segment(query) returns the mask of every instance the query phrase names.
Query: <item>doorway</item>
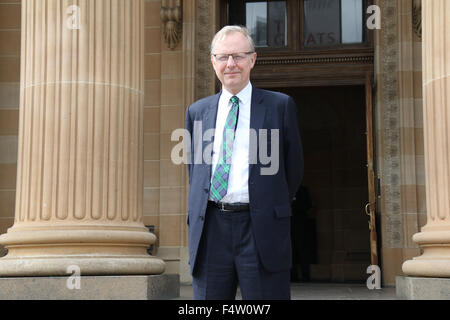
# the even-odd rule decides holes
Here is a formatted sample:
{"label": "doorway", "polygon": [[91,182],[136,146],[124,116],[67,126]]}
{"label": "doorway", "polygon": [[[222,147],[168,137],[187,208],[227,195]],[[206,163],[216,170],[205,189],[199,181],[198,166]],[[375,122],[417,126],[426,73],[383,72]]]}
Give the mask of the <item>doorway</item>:
{"label": "doorway", "polygon": [[293,250],[293,281],[333,282],[341,283],[364,282],[367,278],[366,268],[371,264],[370,255],[370,235],[368,225],[368,218],[364,210],[368,197],[365,91],[364,86],[337,86],[333,87],[302,87],[275,89],[290,95],[296,102],[298,107],[299,123],[304,152],[305,166],[305,176],[293,206],[292,230]]}

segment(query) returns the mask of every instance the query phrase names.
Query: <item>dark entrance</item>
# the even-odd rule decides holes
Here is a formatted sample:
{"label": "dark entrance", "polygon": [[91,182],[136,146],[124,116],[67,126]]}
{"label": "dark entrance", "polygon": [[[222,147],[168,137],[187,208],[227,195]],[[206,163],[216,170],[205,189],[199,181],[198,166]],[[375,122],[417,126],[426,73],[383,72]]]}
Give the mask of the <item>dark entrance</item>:
{"label": "dark entrance", "polygon": [[368,200],[368,183],[367,172],[365,94],[364,86],[338,86],[334,87],[315,87],[275,88],[293,97],[299,108],[299,122],[304,149],[305,165],[305,174],[301,190],[293,207],[293,226],[292,235],[294,243],[294,263],[293,276],[299,281],[354,282],[364,282],[369,276],[365,271],[370,264],[370,247],[368,221],[364,208]]}

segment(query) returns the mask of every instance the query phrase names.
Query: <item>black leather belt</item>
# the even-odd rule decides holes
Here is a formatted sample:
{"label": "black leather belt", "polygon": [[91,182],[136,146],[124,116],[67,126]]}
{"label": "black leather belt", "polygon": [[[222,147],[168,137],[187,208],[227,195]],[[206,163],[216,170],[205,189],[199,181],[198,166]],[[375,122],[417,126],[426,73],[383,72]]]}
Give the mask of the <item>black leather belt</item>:
{"label": "black leather belt", "polygon": [[213,201],[208,201],[208,205],[213,206],[224,212],[234,212],[245,211],[249,211],[250,208],[248,203],[225,203],[219,202],[217,203]]}

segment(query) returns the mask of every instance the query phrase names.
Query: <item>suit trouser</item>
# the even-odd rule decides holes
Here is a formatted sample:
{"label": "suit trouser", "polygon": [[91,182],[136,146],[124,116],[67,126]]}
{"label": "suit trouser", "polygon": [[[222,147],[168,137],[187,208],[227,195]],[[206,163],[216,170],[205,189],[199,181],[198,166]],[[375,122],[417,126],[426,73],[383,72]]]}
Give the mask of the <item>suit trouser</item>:
{"label": "suit trouser", "polygon": [[251,228],[250,212],[246,211],[238,212],[224,212],[214,207],[208,205],[195,269],[193,273],[193,283],[194,299],[199,300],[207,299],[216,300],[235,300],[238,283],[244,300],[278,299],[290,299],[290,270],[276,273],[267,272],[261,264],[257,252],[255,242]]}

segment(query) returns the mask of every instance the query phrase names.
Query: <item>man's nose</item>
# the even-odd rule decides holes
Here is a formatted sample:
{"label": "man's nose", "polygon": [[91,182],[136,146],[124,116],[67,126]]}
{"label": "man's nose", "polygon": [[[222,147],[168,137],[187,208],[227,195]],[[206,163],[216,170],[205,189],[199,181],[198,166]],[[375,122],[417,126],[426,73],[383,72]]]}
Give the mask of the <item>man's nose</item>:
{"label": "man's nose", "polygon": [[234,60],[232,55],[229,55],[227,63],[227,67],[231,67],[235,65],[236,64]]}

